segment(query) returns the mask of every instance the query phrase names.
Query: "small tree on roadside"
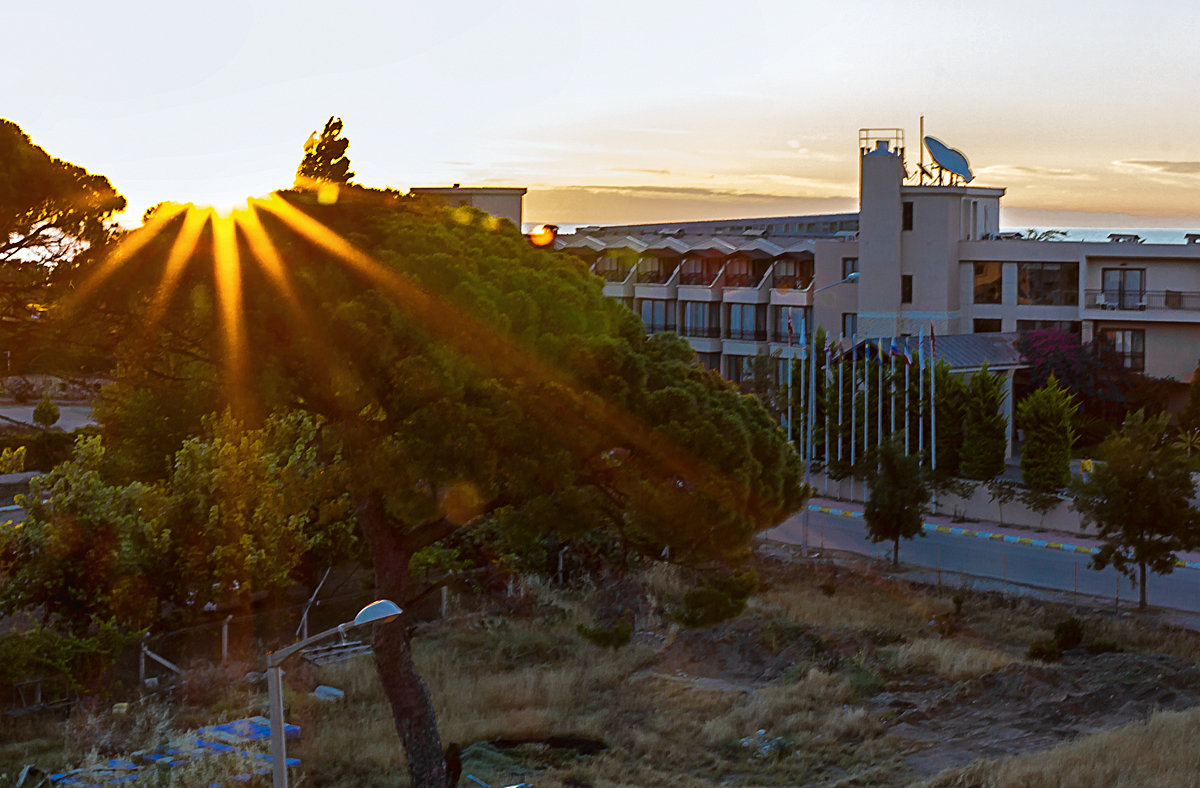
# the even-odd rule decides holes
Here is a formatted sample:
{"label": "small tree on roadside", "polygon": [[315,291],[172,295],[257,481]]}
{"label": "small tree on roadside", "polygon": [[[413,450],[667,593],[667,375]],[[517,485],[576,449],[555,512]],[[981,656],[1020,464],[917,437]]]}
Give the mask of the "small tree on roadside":
{"label": "small tree on roadside", "polygon": [[923,536],[922,516],[931,495],[923,479],[918,458],[904,454],[901,444],[894,439],[881,445],[878,450],[879,471],[871,477],[870,491],[864,512],[864,518],[871,543],[891,541],[893,545],[892,565],[897,567],[900,538],[910,539],[919,535]]}
{"label": "small tree on roadside", "polygon": [[1092,568],[1101,569],[1109,565],[1138,582],[1140,610],[1147,608],[1146,585],[1147,571],[1168,575],[1175,567],[1178,553],[1200,544],[1200,519],[1190,503],[1195,491],[1186,456],[1166,438],[1167,416],[1147,417],[1142,410],[1129,417],[1121,428],[1102,443],[1099,454],[1104,464],[1099,463],[1087,482],[1077,477],[1070,488],[1075,498],[1074,508],[1082,514],[1085,525],[1094,525],[1104,543],[1092,557]]}
{"label": "small tree on roadside", "polygon": [[1078,407],[1072,395],[1058,383],[1052,374],[1045,385],[1025,398],[1017,408],[1017,422],[1025,432],[1021,456],[1022,479],[1031,490],[1045,491],[1057,490],[1067,486],[1071,480],[1070,463],[1071,450],[1074,440],[1073,419]]}
{"label": "small tree on roadside", "polygon": [[60,411],[56,404],[51,400],[48,390],[34,410],[32,415],[34,423],[43,428],[47,429],[57,423],[60,417]]}
{"label": "small tree on roadside", "polygon": [[969,478],[986,481],[994,478],[1004,471],[1007,445],[1007,421],[1001,410],[1006,396],[1001,378],[991,373],[985,362],[981,369],[972,375],[966,386],[962,434],[961,463],[961,472]]}

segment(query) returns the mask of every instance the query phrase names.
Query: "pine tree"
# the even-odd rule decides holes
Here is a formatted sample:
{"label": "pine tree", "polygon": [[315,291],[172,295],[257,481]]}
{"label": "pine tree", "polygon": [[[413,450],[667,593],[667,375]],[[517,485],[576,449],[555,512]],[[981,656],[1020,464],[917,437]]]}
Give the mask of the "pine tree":
{"label": "pine tree", "polygon": [[963,428],[961,472],[968,478],[985,481],[995,478],[1004,470],[1007,445],[1007,420],[1000,411],[1005,399],[1001,378],[991,373],[986,364],[972,376],[966,386]]}
{"label": "pine tree", "polygon": [[1052,374],[1046,385],[1026,397],[1018,407],[1017,418],[1025,436],[1021,457],[1022,478],[1026,486],[1033,490],[1044,491],[1059,490],[1070,482],[1070,455],[1075,436],[1072,424],[1078,405],[1072,395],[1060,385]]}
{"label": "pine tree", "polygon": [[880,446],[878,451],[879,471],[872,476],[869,495],[865,506],[864,517],[869,539],[874,543],[889,541],[893,542],[893,565],[897,567],[900,538],[910,539],[922,534],[922,514],[930,499],[930,493],[921,475],[919,461],[915,456],[905,455],[901,444],[894,437]]}
{"label": "pine tree", "polygon": [[350,160],[346,155],[349,140],[340,136],[343,128],[342,120],[331,116],[321,132],[314,131],[304,145],[305,155],[297,171],[296,179],[299,186],[306,181],[320,181],[332,183],[348,183],[356,174],[349,171]]}

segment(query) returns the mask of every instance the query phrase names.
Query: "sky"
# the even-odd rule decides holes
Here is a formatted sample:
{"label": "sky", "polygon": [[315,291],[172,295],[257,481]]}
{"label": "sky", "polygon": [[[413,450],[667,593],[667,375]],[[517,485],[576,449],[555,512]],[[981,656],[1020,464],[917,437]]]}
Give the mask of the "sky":
{"label": "sky", "polygon": [[167,200],[228,207],[291,184],[308,135],[331,115],[342,117],[356,182],[371,186],[524,186],[526,221],[571,225],[856,211],[858,129],[903,127],[913,169],[922,114],[927,132],[967,154],[979,185],[1006,187],[1003,226],[1200,227],[1200,6],[1183,0],[947,2],[937,0],[808,2],[804,0],[542,2],[384,1],[87,2],[6,5],[6,34],[0,61],[0,116],[15,122],[51,154],[107,176],[131,203],[125,221],[136,223],[145,207]]}

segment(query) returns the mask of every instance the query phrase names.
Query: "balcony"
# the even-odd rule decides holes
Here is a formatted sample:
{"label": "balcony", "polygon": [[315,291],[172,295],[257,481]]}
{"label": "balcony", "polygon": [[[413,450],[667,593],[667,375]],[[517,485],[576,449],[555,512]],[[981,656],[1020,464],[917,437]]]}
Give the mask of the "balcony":
{"label": "balcony", "polygon": [[665,324],[646,324],[646,330],[648,334],[662,333],[667,332],[674,332],[676,329],[675,325],[671,323]]}
{"label": "balcony", "polygon": [[773,276],[772,288],[777,289],[804,290],[810,287],[812,282],[812,275],[778,274],[773,275]]}
{"label": "balcony", "polygon": [[767,333],[765,329],[758,330],[754,330],[731,328],[725,338],[734,340],[757,341],[761,342],[766,340]]}
{"label": "balcony", "polygon": [[702,338],[715,339],[720,337],[720,328],[717,326],[685,326],[682,330],[682,336],[694,338]]}
{"label": "balcony", "polygon": [[682,272],[679,281],[680,285],[690,285],[711,286],[716,277],[716,272]]}
{"label": "balcony", "polygon": [[1146,291],[1137,292],[1095,289],[1085,290],[1085,307],[1092,309],[1127,311],[1200,310],[1200,292],[1194,292],[1174,290]]}
{"label": "balcony", "polygon": [[658,269],[656,270],[639,270],[637,276],[637,282],[640,284],[665,284],[669,279],[673,271],[669,270]]}
{"label": "balcony", "polygon": [[725,286],[730,287],[755,287],[760,279],[756,279],[754,274],[741,273],[735,274],[727,274],[725,278]]}
{"label": "balcony", "polygon": [[629,273],[629,268],[623,269],[615,269],[597,270],[595,273],[607,282],[614,283],[624,282]]}

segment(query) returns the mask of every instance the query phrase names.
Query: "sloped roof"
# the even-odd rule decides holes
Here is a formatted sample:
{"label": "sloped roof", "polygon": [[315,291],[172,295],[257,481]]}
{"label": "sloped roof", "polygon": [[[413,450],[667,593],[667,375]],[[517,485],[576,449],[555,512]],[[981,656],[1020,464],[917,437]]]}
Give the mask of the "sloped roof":
{"label": "sloped roof", "polygon": [[[936,336],[936,358],[946,362],[952,371],[966,371],[978,369],[986,362],[991,370],[1004,370],[1021,368],[1028,365],[1015,345],[1020,335],[1017,331],[1004,333],[985,333],[942,335]],[[894,337],[895,347],[902,352],[907,347],[915,363],[918,356],[919,336]],[[885,352],[889,352],[894,338],[889,337],[877,338],[871,337],[860,342],[860,348],[866,345],[873,350],[878,343],[882,343]],[[932,344],[929,335],[923,338],[926,359],[932,358]]]}

